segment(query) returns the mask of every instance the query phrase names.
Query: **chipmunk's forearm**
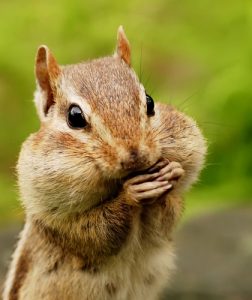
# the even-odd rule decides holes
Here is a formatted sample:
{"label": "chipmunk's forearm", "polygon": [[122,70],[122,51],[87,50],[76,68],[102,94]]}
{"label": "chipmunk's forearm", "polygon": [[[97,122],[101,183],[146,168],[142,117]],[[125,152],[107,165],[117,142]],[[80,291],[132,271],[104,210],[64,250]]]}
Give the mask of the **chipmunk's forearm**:
{"label": "chipmunk's forearm", "polygon": [[141,216],[143,231],[142,238],[145,239],[148,237],[148,241],[151,240],[154,242],[158,239],[169,239],[174,227],[178,221],[182,213],[183,209],[183,201],[181,197],[174,194],[174,192],[167,192],[169,193],[163,196],[156,202],[143,208]]}
{"label": "chipmunk's forearm", "polygon": [[132,224],[133,208],[127,204],[124,198],[124,193],[120,193],[116,198],[91,209],[85,213],[81,214],[76,214],[61,221],[54,221],[49,224],[44,223],[43,220],[35,220],[34,223],[37,229],[43,237],[66,251],[71,255],[74,255],[83,258],[88,267],[105,260],[109,256],[118,253],[121,247],[126,240],[131,230]]}

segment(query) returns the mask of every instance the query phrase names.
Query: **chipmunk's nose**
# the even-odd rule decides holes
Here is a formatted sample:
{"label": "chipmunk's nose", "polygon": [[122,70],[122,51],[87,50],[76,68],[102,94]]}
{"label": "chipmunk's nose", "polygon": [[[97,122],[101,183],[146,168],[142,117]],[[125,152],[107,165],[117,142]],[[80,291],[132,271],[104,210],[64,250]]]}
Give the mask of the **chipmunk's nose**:
{"label": "chipmunk's nose", "polygon": [[143,160],[139,154],[139,151],[135,148],[131,148],[129,152],[129,156],[121,161],[121,165],[122,169],[126,170],[127,171],[137,170],[137,169],[141,168],[142,163],[142,159]]}

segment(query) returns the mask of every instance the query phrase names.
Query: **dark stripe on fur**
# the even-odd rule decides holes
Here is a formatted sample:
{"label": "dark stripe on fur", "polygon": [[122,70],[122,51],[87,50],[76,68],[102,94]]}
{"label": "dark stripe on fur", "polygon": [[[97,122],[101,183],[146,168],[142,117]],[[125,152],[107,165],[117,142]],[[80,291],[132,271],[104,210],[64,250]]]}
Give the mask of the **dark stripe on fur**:
{"label": "dark stripe on fur", "polygon": [[18,261],[14,279],[13,282],[9,295],[9,300],[17,300],[19,299],[19,295],[20,289],[21,288],[23,284],[29,269],[29,255],[28,251],[24,249],[21,254]]}

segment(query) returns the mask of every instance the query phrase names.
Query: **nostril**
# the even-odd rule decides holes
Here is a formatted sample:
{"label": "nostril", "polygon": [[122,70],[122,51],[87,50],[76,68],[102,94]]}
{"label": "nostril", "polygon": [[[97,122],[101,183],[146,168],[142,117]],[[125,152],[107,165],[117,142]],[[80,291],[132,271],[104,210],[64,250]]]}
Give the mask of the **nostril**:
{"label": "nostril", "polygon": [[138,158],[138,150],[134,148],[132,148],[130,152],[130,159],[134,161]]}

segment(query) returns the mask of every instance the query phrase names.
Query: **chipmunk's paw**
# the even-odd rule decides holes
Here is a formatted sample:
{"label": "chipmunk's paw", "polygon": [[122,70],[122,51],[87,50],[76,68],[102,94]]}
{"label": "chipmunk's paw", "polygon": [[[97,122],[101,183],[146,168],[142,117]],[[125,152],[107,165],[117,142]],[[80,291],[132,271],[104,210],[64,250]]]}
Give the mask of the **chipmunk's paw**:
{"label": "chipmunk's paw", "polygon": [[177,183],[179,179],[183,176],[185,172],[182,167],[180,163],[176,162],[171,162],[169,163],[161,169],[159,171],[159,175],[157,179],[156,180],[161,182],[164,181],[168,181],[174,188]]}
{"label": "chipmunk's paw", "polygon": [[157,178],[160,178],[160,172],[156,172],[151,174],[138,175],[126,181],[123,186],[124,192],[125,192],[127,201],[132,205],[139,206],[142,204],[151,204],[159,197],[173,187],[166,179],[162,180],[157,180]]}

